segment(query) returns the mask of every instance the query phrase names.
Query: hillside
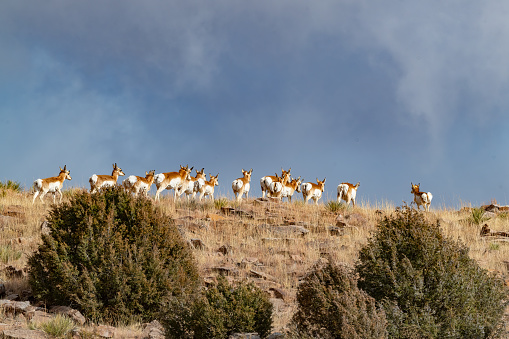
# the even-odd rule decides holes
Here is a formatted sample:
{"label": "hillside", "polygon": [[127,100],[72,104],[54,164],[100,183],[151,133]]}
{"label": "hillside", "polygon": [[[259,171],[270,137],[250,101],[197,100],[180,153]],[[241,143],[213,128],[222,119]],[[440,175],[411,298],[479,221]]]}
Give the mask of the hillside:
{"label": "hillside", "polygon": [[[211,285],[218,274],[224,274],[231,280],[249,280],[254,282],[271,296],[274,306],[274,331],[284,331],[296,309],[295,296],[299,281],[317,261],[330,259],[354,266],[359,251],[375,229],[378,220],[394,210],[395,206],[360,206],[353,208],[335,204],[304,205],[301,200],[290,203],[267,199],[253,198],[240,203],[222,198],[212,202],[208,200],[202,202],[181,200],[176,203],[166,195],[156,205],[173,218],[184,236],[191,246],[202,277]],[[52,197],[46,197],[44,205],[37,201],[33,206],[31,196],[28,192],[17,193],[9,190],[0,191],[0,275],[6,290],[5,296],[16,294],[19,300],[30,299],[30,291],[24,270],[28,257],[39,245],[44,221],[52,202]],[[509,230],[509,213],[502,211],[486,212],[482,220],[476,209],[464,208],[459,211],[432,208],[426,217],[432,220],[439,220],[444,234],[454,239],[459,239],[470,248],[470,256],[479,262],[480,266],[503,277],[508,278],[509,244],[504,236],[480,237],[481,226],[486,224],[492,232]],[[65,190],[64,201],[72,194],[74,190]],[[6,315],[1,313],[5,321]]]}

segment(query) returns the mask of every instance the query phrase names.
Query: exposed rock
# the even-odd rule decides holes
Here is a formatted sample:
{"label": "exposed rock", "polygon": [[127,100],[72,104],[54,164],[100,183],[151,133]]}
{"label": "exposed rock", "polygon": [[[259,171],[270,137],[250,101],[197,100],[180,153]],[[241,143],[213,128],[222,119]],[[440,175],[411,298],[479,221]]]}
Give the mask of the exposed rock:
{"label": "exposed rock", "polygon": [[335,236],[340,236],[344,235],[344,227],[330,226],[328,226],[328,230],[330,235]]}
{"label": "exposed rock", "polygon": [[260,339],[260,336],[256,333],[234,333],[229,336],[228,339]]}
{"label": "exposed rock", "polygon": [[235,215],[243,217],[252,218],[254,217],[252,212],[245,211],[240,209],[235,209],[231,207],[221,207],[221,211],[226,215]]}
{"label": "exposed rock", "polygon": [[100,325],[94,328],[94,334],[95,334],[100,337],[105,338],[111,338],[114,336],[115,332],[115,327],[104,325]]}
{"label": "exposed rock", "polygon": [[279,288],[272,287],[268,289],[270,290],[269,291],[273,292],[274,297],[282,300],[286,300],[288,297],[288,293],[283,290]]}
{"label": "exposed rock", "polygon": [[289,220],[285,220],[284,225],[293,225],[298,226],[309,227],[312,225],[308,222],[302,221]]}
{"label": "exposed rock", "polygon": [[491,231],[487,224],[484,224],[481,229],[480,234],[482,236],[488,236],[509,237],[509,232],[497,231]]}
{"label": "exposed rock", "polygon": [[344,216],[341,214],[337,216],[336,221],[336,226],[341,227],[359,227],[364,225],[368,222],[367,221],[365,217],[358,213],[354,213]]}
{"label": "exposed rock", "polygon": [[200,224],[193,222],[185,220],[178,220],[177,222],[176,220],[176,224],[179,228],[183,228],[186,230],[193,232],[197,232],[201,230],[208,229],[208,226],[203,224]]}
{"label": "exposed rock", "polygon": [[272,281],[276,281],[276,278],[268,274],[262,272],[256,271],[251,269],[250,272],[253,277],[260,278],[266,280]]}
{"label": "exposed rock", "polygon": [[2,333],[2,338],[9,339],[38,339],[49,338],[49,334],[48,336],[44,331],[38,330],[33,330],[17,328],[18,329],[12,329],[4,330]]}
{"label": "exposed rock", "polygon": [[218,252],[222,253],[224,255],[228,255],[233,253],[233,247],[229,245],[222,245],[218,250]]}
{"label": "exposed rock", "polygon": [[51,229],[50,229],[48,221],[47,222],[46,220],[41,223],[41,233],[47,235],[51,232]]}
{"label": "exposed rock", "polygon": [[3,298],[6,300],[14,301],[19,299],[19,295],[14,293],[11,293],[7,295]]}
{"label": "exposed rock", "polygon": [[13,301],[4,299],[0,299],[0,307],[2,307],[5,315],[13,318],[19,315],[25,316],[25,319],[31,319],[33,316],[36,308],[30,305],[29,301]]}
{"label": "exposed rock", "polygon": [[206,286],[209,287],[213,286],[217,284],[217,278],[214,276],[207,276],[203,278],[203,280]]}
{"label": "exposed rock", "polygon": [[276,332],[271,334],[266,338],[269,339],[283,339],[285,336],[285,334],[280,332]]}
{"label": "exposed rock", "polygon": [[196,249],[203,250],[207,248],[207,247],[201,239],[190,239],[190,242],[192,246]]}
{"label": "exposed rock", "polygon": [[52,315],[51,315],[44,311],[38,309],[34,307],[34,311],[32,316],[30,319],[31,321],[35,323],[39,323],[46,322],[52,319]]}
{"label": "exposed rock", "polygon": [[143,333],[146,337],[146,338],[153,339],[164,339],[164,329],[162,325],[156,320],[155,320],[150,323],[146,323],[142,325]]}
{"label": "exposed rock", "polygon": [[239,270],[234,266],[220,266],[218,267],[213,267],[212,270],[221,274],[228,275],[237,275],[239,274]]}
{"label": "exposed rock", "polygon": [[252,257],[245,257],[247,258],[243,258],[239,264],[239,267],[244,268],[246,268],[252,265],[256,265],[260,264],[258,258]]}
{"label": "exposed rock", "polygon": [[284,242],[288,244],[288,243],[292,243],[296,241],[298,239],[294,238],[263,238],[261,239],[263,243],[271,243]]}
{"label": "exposed rock", "polygon": [[264,230],[279,234],[288,235],[293,235],[304,236],[308,234],[309,230],[301,226],[289,225],[277,226],[273,226],[265,224],[262,224],[258,226],[261,230]]}
{"label": "exposed rock", "polygon": [[86,320],[85,318],[79,311],[66,306],[55,306],[50,308],[50,313],[60,314],[64,314],[72,319],[77,323],[81,325],[85,324]]}

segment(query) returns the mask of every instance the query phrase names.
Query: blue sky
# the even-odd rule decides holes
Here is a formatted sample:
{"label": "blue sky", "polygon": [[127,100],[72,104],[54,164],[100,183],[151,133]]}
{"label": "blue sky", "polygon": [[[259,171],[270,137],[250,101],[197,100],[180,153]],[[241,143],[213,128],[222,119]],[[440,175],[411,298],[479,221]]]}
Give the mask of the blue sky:
{"label": "blue sky", "polygon": [[110,174],[114,161],[128,174],[143,175],[145,171],[170,172],[186,164],[219,176],[219,195],[233,196],[230,183],[241,175],[241,169],[253,169],[251,196],[260,196],[259,178],[292,167],[292,174],[313,181],[326,177],[325,200],[335,199],[337,185],[342,182],[361,182],[357,199],[375,204],[388,201],[398,205],[412,201],[410,182],[421,183],[421,190],[433,192],[432,206],[458,207],[464,204],[477,205],[495,199],[501,204],[508,204],[509,159],[507,155],[509,118],[509,1],[315,1],[100,1],[74,2],[53,0],[45,1],[3,1],[0,5],[0,144],[1,155],[0,180],[16,180],[29,188],[35,179],[58,175],[58,167],[67,165],[74,179],[63,187],[87,186],[91,174]]}

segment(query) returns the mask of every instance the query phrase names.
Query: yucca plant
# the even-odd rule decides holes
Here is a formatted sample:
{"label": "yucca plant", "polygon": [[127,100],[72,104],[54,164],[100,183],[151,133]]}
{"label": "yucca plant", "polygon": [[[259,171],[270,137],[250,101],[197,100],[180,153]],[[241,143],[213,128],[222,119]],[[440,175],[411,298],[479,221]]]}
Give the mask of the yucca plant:
{"label": "yucca plant", "polygon": [[215,208],[219,210],[224,207],[226,207],[229,203],[228,199],[224,198],[219,198],[221,199],[216,199],[214,200],[214,204]]}
{"label": "yucca plant", "polygon": [[346,209],[347,206],[336,201],[328,201],[325,206],[326,209],[331,212],[334,213],[344,209]]}
{"label": "yucca plant", "polygon": [[0,182],[0,189],[5,190],[11,190],[16,192],[20,192],[23,190],[22,186],[19,182],[8,180],[5,183],[1,181]]}
{"label": "yucca plant", "polygon": [[478,225],[480,225],[490,219],[490,217],[486,217],[485,212],[486,211],[482,208],[481,207],[477,208],[473,208],[471,211],[471,215],[470,220],[473,224]]}

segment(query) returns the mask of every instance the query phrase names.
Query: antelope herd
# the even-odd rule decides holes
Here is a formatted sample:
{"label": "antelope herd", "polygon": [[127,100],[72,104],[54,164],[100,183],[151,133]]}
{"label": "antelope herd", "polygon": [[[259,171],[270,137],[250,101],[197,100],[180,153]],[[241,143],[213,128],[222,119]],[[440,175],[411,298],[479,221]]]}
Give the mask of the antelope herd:
{"label": "antelope herd", "polygon": [[[208,195],[214,201],[214,188],[219,185],[218,180],[219,173],[215,176],[209,173],[209,178],[207,182],[203,167],[200,171],[195,170],[197,176],[191,177],[191,173],[194,167],[180,166],[180,171],[155,174],[155,169],[145,173],[145,177],[132,175],[122,181],[122,186],[136,196],[141,192],[147,197],[153,182],[157,188],[154,200],[158,201],[160,194],[163,190],[174,190],[174,200],[178,199],[182,194],[186,194],[187,199],[196,199],[196,195],[200,193],[199,200]],[[303,181],[300,176],[296,178],[291,178],[291,168],[286,171],[282,168],[280,177],[276,172],[274,176],[265,176],[260,179],[260,185],[262,193],[262,198],[268,197],[281,200],[285,197],[290,202],[295,191],[302,194],[305,203],[312,199],[316,206],[324,191],[326,179],[321,180],[316,179],[316,183]],[[64,166],[57,177],[34,180],[33,203],[39,195],[41,201],[48,192],[53,193],[53,203],[58,192],[61,202],[62,198],[61,189],[65,180],[71,180],[70,171]],[[103,188],[115,186],[119,176],[125,175],[120,167],[115,163],[111,175],[99,175],[93,174],[89,179],[91,194]],[[251,177],[253,170],[252,168],[248,171],[242,169],[242,177],[234,180],[231,185],[236,201],[241,201],[245,194],[246,200],[249,194]],[[354,185],[345,181],[337,186],[337,202],[345,201],[347,207],[351,201],[354,208],[356,203],[356,195],[360,182]],[[420,192],[420,184],[415,185],[411,182],[411,192],[414,196],[414,202],[419,210],[422,204],[424,211],[429,211],[432,198],[431,192]]]}

